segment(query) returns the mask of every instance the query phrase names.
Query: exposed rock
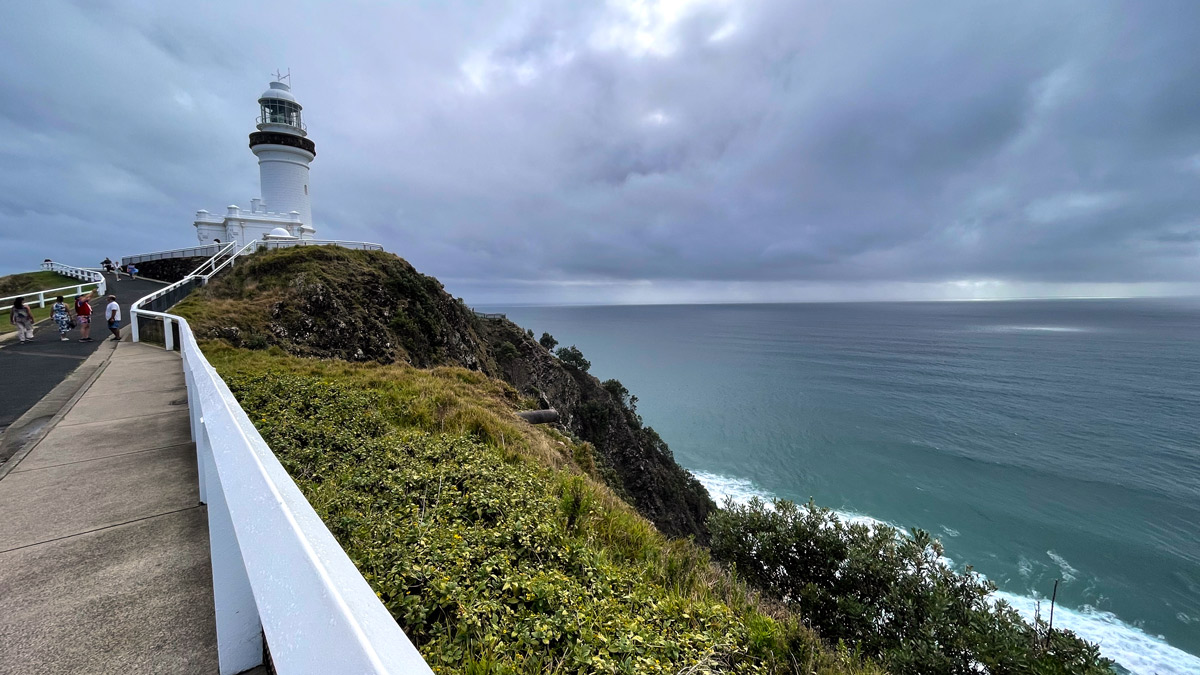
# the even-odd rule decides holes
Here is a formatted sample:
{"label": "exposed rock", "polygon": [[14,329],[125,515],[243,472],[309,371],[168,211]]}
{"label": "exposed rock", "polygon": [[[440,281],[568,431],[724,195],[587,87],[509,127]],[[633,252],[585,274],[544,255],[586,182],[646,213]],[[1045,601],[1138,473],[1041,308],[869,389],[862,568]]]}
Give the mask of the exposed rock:
{"label": "exposed rock", "polygon": [[160,260],[145,261],[135,265],[138,269],[138,275],[151,279],[172,283],[180,280],[189,274],[206,261],[209,257],[188,257],[186,258],[172,258]]}
{"label": "exposed rock", "polygon": [[[517,325],[505,319],[481,320],[481,332],[488,342],[503,377],[523,395],[537,397],[544,407],[559,410],[561,426],[595,445],[605,481],[665,533],[672,536],[694,536],[704,543],[709,535],[705,525],[708,516],[716,507],[705,489],[691,474],[676,463],[666,443],[650,427],[644,427],[636,413],[602,386],[598,378],[562,363]],[[498,355],[499,345],[514,346],[517,354],[506,359]]]}

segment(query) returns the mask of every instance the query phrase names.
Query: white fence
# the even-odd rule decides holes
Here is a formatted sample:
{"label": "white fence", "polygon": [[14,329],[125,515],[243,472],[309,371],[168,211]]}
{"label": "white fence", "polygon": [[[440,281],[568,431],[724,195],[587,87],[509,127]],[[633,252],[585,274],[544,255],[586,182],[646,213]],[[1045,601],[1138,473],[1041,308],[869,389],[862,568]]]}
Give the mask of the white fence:
{"label": "white fence", "polygon": [[[187,321],[176,315],[143,309],[152,295],[137,301],[131,310],[134,327],[140,316],[164,321],[167,349],[172,347],[173,328],[178,327],[179,345],[187,387],[192,436],[196,445],[201,501],[207,504],[220,674],[231,675],[262,664],[264,635],[277,673],[284,675],[303,673],[428,674],[433,673],[286,472],[219,375],[202,354]],[[171,287],[201,283],[231,263],[236,255],[222,262],[210,261],[205,274],[190,276]],[[254,247],[247,245],[238,254]]]}
{"label": "white fence", "polygon": [[[236,244],[236,241],[223,244],[217,243],[197,247],[185,248],[141,254],[122,257],[122,266],[134,263],[172,258],[199,257],[212,257],[217,256],[219,251]],[[365,242],[361,242],[309,239],[311,240],[255,240],[246,245],[252,245],[256,248],[278,248],[296,246],[323,245],[336,245],[348,248],[368,250],[384,250],[381,245]]]}
{"label": "white fence", "polygon": [[229,244],[214,243],[202,246],[168,250],[122,257],[121,262],[122,266],[148,261],[175,258],[198,257],[210,257]]}
{"label": "white fence", "polygon": [[106,290],[106,282],[102,274],[93,270],[69,266],[51,261],[46,261],[41,264],[42,270],[56,272],[60,274],[85,281],[83,284],[29,292],[3,298],[0,298],[0,312],[11,308],[14,300],[19,297],[26,297],[26,306],[44,307],[48,300],[52,300],[59,295],[78,295],[83,293],[85,289],[94,286],[98,295],[103,295]]}

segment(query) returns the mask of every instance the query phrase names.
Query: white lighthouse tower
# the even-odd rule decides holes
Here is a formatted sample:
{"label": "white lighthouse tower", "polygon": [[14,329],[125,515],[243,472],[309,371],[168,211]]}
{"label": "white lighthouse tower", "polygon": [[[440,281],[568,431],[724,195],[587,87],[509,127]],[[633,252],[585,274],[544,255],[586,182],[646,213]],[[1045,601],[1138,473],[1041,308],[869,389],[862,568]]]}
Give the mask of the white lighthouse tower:
{"label": "white lighthouse tower", "polygon": [[278,229],[282,228],[292,237],[311,240],[316,233],[312,223],[309,181],[309,167],[315,156],[315,144],[307,136],[307,130],[302,120],[302,108],[284,81],[291,75],[278,75],[259,99],[260,115],[257,120],[257,131],[249,135],[249,147],[259,161],[261,198],[252,199],[249,211],[231,204],[221,216],[202,210],[197,212],[194,224],[200,241],[205,243],[237,241],[241,245],[269,234],[279,236]]}

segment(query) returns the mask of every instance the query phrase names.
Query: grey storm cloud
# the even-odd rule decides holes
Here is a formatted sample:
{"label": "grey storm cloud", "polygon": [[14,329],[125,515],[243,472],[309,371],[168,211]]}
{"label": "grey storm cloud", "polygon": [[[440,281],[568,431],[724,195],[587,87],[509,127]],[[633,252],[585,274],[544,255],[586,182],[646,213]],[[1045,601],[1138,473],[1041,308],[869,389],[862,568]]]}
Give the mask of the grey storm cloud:
{"label": "grey storm cloud", "polygon": [[411,3],[51,2],[0,7],[0,270],[17,272],[48,256],[89,265],[102,257],[190,245],[194,210],[247,204],[257,193],[257,169],[246,143],[270,70],[289,67],[318,153],[312,173],[314,215],[320,236],[378,241],[469,298],[489,301],[623,297],[728,297],[775,300],[799,285],[827,289],[858,284],[921,296],[920,285],[966,288],[977,281],[1048,290],[1086,285],[1200,288],[1200,14],[1199,2],[964,2],[659,0],[609,2]]}

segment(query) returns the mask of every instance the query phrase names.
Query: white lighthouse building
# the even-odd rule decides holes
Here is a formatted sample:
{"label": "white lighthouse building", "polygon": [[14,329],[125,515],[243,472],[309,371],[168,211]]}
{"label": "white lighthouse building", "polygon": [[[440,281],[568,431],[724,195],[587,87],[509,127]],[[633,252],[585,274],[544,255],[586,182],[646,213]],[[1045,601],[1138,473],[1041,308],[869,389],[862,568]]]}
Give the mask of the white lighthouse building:
{"label": "white lighthouse building", "polygon": [[194,224],[199,240],[203,243],[236,241],[241,245],[270,234],[274,237],[282,236],[281,227],[291,238],[312,239],[315,234],[311,215],[309,177],[309,166],[315,157],[315,144],[309,139],[301,116],[302,106],[297,102],[282,76],[273,81],[259,99],[261,114],[257,121],[257,131],[249,135],[249,146],[259,161],[261,197],[252,199],[248,211],[236,205],[227,206],[225,213],[220,215],[203,210],[197,212]]}

